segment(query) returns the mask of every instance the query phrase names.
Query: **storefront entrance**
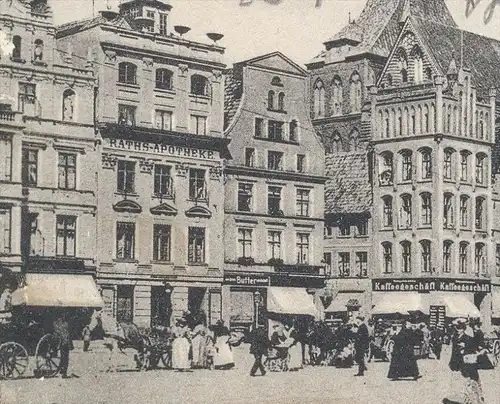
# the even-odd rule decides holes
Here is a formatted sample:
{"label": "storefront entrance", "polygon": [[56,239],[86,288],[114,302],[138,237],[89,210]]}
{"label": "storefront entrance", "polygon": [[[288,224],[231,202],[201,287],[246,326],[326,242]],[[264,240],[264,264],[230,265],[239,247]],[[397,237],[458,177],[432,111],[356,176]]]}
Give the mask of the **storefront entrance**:
{"label": "storefront entrance", "polygon": [[172,312],[171,294],[167,292],[166,288],[163,286],[153,286],[151,289],[151,326],[169,326],[170,324]]}

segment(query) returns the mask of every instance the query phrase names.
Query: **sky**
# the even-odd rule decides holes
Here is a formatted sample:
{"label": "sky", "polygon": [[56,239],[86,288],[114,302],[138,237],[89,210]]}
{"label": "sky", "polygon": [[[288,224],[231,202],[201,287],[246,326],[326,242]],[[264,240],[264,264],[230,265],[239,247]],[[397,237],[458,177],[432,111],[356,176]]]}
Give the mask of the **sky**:
{"label": "sky", "polygon": [[[191,31],[184,37],[191,40],[212,43],[205,35],[209,32],[216,32],[226,35],[218,44],[226,48],[225,62],[229,65],[233,63],[278,50],[300,64],[308,62],[323,49],[323,42],[347,24],[350,16],[353,20],[359,15],[367,0],[169,0],[173,7],[170,16],[170,27],[177,25],[185,25],[191,27]],[[445,0],[459,27],[473,32],[500,39],[500,0]],[[55,23],[60,24],[77,19],[87,18],[93,15],[92,0],[50,0],[53,8]],[[96,13],[109,5],[116,8],[120,0],[94,0]],[[466,3],[477,5],[475,9],[466,17]],[[315,6],[317,2],[321,3],[320,7]]]}

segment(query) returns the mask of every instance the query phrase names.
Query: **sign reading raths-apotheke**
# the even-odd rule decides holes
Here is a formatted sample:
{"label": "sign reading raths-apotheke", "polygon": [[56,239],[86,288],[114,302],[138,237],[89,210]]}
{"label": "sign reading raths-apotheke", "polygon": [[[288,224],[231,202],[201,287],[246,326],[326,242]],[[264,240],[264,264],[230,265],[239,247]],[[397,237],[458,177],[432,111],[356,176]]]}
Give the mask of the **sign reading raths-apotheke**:
{"label": "sign reading raths-apotheke", "polygon": [[244,274],[240,275],[232,274],[224,274],[224,284],[234,286],[256,286],[265,287],[269,286],[270,279],[268,275],[252,274]]}
{"label": "sign reading raths-apotheke", "polygon": [[184,157],[208,160],[214,160],[219,157],[215,151],[196,148],[192,148],[183,146],[175,146],[166,144],[159,142],[153,142],[137,141],[109,138],[111,139],[105,138],[105,146],[113,149],[130,151],[154,153],[164,155],[178,157]]}
{"label": "sign reading raths-apotheke", "polygon": [[419,292],[431,292],[435,291],[456,292],[483,292],[487,293],[491,292],[491,284],[489,280],[469,280],[445,278],[422,278],[418,279],[372,279],[372,291],[389,292],[414,291]]}

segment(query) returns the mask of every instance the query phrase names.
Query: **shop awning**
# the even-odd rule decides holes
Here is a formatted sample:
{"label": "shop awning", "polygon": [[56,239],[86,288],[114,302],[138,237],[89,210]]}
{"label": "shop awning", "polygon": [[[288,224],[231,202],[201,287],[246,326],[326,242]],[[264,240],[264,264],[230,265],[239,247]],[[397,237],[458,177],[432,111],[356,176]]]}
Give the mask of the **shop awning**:
{"label": "shop awning", "polygon": [[463,317],[465,318],[470,317],[479,318],[481,314],[479,310],[466,296],[458,294],[451,294],[441,295],[440,299],[446,308],[446,317],[455,318]]}
{"label": "shop awning", "polygon": [[333,300],[329,306],[325,309],[325,313],[334,313],[345,312],[348,310],[347,307],[356,307],[354,306],[362,307],[362,300],[363,296],[362,293],[338,293]]}
{"label": "shop awning", "polygon": [[314,303],[313,297],[308,294],[306,290],[302,288],[282,287],[269,287],[267,290],[267,311],[272,313],[285,314],[318,316],[318,311]]}
{"label": "shop awning", "polygon": [[414,293],[387,293],[377,297],[374,292],[374,300],[376,300],[372,314],[378,315],[387,314],[401,314],[406,315],[410,313],[419,311],[427,314],[429,307],[424,296],[422,294]]}
{"label": "shop awning", "polygon": [[89,275],[59,274],[26,274],[26,282],[25,286],[14,291],[12,295],[12,306],[45,307],[68,307],[91,308],[102,308],[104,304],[93,277]]}

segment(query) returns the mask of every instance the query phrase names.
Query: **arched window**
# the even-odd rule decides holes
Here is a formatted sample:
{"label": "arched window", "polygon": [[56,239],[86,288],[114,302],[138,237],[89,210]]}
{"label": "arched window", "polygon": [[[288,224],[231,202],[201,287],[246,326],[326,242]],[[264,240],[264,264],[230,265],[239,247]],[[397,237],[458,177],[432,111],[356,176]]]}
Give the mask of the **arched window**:
{"label": "arched window", "polygon": [[271,85],[276,86],[282,87],[283,85],[283,84],[280,77],[279,76],[275,76],[275,78],[274,76],[271,82]]}
{"label": "arched window", "polygon": [[444,150],[443,171],[443,173],[444,179],[451,180],[453,179],[454,169],[454,150],[449,148],[448,148]]}
{"label": "arched window", "polygon": [[402,48],[398,50],[397,59],[398,67],[400,74],[401,82],[403,83],[407,83],[408,81],[408,60],[407,55],[404,49],[402,49]]}
{"label": "arched window", "polygon": [[468,260],[469,262],[468,256],[469,244],[466,242],[461,242],[459,245],[459,272],[462,274],[466,274],[468,271]]}
{"label": "arched window", "polygon": [[121,83],[132,84],[137,84],[137,67],[133,63],[125,62],[121,62],[118,67],[119,73],[118,81]]}
{"label": "arched window", "polygon": [[332,150],[335,154],[336,153],[343,151],[342,142],[340,135],[336,132],[333,137],[332,140]]}
{"label": "arched window", "polygon": [[337,116],[342,115],[343,93],[342,81],[339,76],[335,76],[332,82],[332,100],[331,98],[332,114],[333,116]]}
{"label": "arched window", "polygon": [[451,272],[452,260],[452,254],[453,242],[449,240],[445,240],[443,243],[443,272],[445,273],[449,273]]}
{"label": "arched window", "polygon": [[432,153],[431,149],[426,148],[420,151],[421,159],[421,178],[424,179],[431,179],[432,177]]}
{"label": "arched window", "polygon": [[484,116],[482,112],[481,113],[479,116],[479,118],[477,124],[477,136],[479,139],[483,139],[485,138],[484,127]]}
{"label": "arched window", "polygon": [[382,198],[382,210],[383,226],[387,228],[391,228],[393,225],[393,200],[391,196],[387,195]]}
{"label": "arched window", "polygon": [[400,217],[400,221],[399,226],[403,229],[410,229],[412,226],[412,198],[410,194],[404,194],[401,196]]}
{"label": "arched window", "polygon": [[431,81],[432,81],[433,77],[432,70],[430,67],[427,67],[425,70],[425,74],[426,80]]}
{"label": "arched window", "polygon": [[469,197],[463,194],[460,198],[460,226],[463,228],[468,228],[469,226]]}
{"label": "arched window", "polygon": [[319,118],[319,117],[323,117],[325,114],[325,91],[324,86],[322,81],[318,79],[315,84],[314,87],[314,117]]}
{"label": "arched window", "polygon": [[161,89],[171,90],[173,87],[173,72],[167,69],[161,68],[160,69],[156,69],[156,88]]}
{"label": "arched window", "polygon": [[481,153],[479,153],[476,157],[476,184],[482,185],[485,184],[485,167],[486,155]]}
{"label": "arched window", "polygon": [[460,161],[461,168],[460,177],[460,181],[465,182],[467,182],[469,178],[469,158],[470,152],[465,150],[464,150],[460,152],[461,163]]}
{"label": "arched window", "polygon": [[485,228],[486,220],[486,209],[485,198],[483,197],[478,197],[476,198],[475,209],[475,228],[478,230],[484,230]]}
{"label": "arched window", "polygon": [[453,194],[449,193],[445,193],[444,195],[443,202],[443,227],[446,228],[453,228],[454,226],[454,198]]}
{"label": "arched window", "polygon": [[42,61],[43,59],[43,51],[44,45],[43,40],[39,39],[37,39],[36,41],[35,39],[34,46],[35,44],[33,59],[35,61]]}
{"label": "arched window", "polygon": [[386,77],[387,81],[387,84],[390,86],[394,85],[393,84],[393,78],[391,74],[389,72]]}
{"label": "arched window", "polygon": [[190,90],[191,94],[199,96],[208,96],[209,94],[209,83],[207,78],[203,76],[198,74],[195,74],[191,76],[191,83]]}
{"label": "arched window", "polygon": [[423,133],[429,133],[429,119],[430,121],[429,109],[427,105],[424,105],[423,113],[422,132]]}
{"label": "arched window", "polygon": [[392,273],[393,271],[393,263],[392,244],[389,242],[382,243],[383,266],[383,272],[387,274]]}
{"label": "arched window", "polygon": [[393,185],[393,154],[389,152],[385,152],[380,155],[379,163],[380,161],[379,170],[379,179],[380,185]]}
{"label": "arched window", "polygon": [[413,49],[412,53],[413,57],[413,71],[414,79],[415,83],[421,83],[423,80],[423,74],[424,76],[423,67],[423,56],[421,51],[419,47],[417,46]]}
{"label": "arched window", "polygon": [[399,109],[396,112],[396,121],[395,123],[396,129],[395,128],[396,136],[401,136],[403,133],[403,127],[402,112],[401,108],[397,108]]}
{"label": "arched window", "polygon": [[12,42],[14,46],[14,48],[12,51],[12,58],[15,59],[21,59],[22,51],[22,40],[20,36],[16,35],[12,37]]}
{"label": "arched window", "polygon": [[413,170],[412,159],[412,151],[410,150],[403,150],[400,152],[401,156],[401,180],[404,181],[411,181],[412,179]]}
{"label": "arched window", "polygon": [[356,128],[350,133],[349,138],[349,149],[354,152],[358,150],[359,144],[359,133]]}
{"label": "arched window", "polygon": [[430,193],[423,193],[420,195],[421,201],[421,225],[424,226],[431,226],[432,222],[432,198]]}
{"label": "arched window", "polygon": [[423,273],[430,273],[432,268],[431,245],[431,241],[427,240],[423,240],[420,242],[421,248],[421,269]]}
{"label": "arched window", "polygon": [[486,272],[486,258],[485,245],[482,243],[476,243],[475,246],[475,271],[476,275],[483,274],[487,273]]}
{"label": "arched window", "polygon": [[74,119],[75,107],[75,93],[72,89],[68,89],[63,92],[62,118],[63,121],[73,121]]}
{"label": "arched window", "polygon": [[272,90],[271,89],[268,93],[267,104],[267,108],[270,110],[274,110],[275,94],[276,93]]}
{"label": "arched window", "polygon": [[297,142],[298,140],[298,124],[296,120],[292,120],[289,125],[289,140],[292,142]]}
{"label": "arched window", "polygon": [[412,135],[416,133],[416,112],[414,107],[412,106],[410,110],[409,129],[409,134]]}
{"label": "arched window", "polygon": [[280,111],[284,111],[285,109],[285,94],[282,92],[281,91],[278,95],[278,110]]}
{"label": "arched window", "polygon": [[362,99],[362,85],[360,77],[358,73],[354,72],[350,79],[350,94],[351,112],[353,113],[361,111]]}
{"label": "arched window", "polygon": [[411,273],[412,270],[411,265],[411,242],[407,241],[402,241],[401,244],[401,251],[402,255],[401,256],[402,272],[405,273]]}

